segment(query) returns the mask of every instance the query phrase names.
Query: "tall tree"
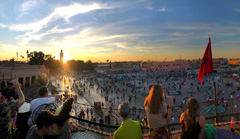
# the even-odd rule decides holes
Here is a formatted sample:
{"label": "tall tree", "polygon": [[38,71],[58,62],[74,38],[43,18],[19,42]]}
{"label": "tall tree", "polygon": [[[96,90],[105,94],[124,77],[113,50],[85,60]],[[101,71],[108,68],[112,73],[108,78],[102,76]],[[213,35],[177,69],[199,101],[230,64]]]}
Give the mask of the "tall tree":
{"label": "tall tree", "polygon": [[50,56],[49,58],[48,56],[48,59],[44,61],[44,65],[46,65],[49,70],[50,68],[50,72],[53,73],[59,73],[60,72],[59,69],[61,68],[61,64],[59,60],[56,60]]}
{"label": "tall tree", "polygon": [[35,52],[31,52],[29,55],[30,60],[29,63],[31,65],[42,65],[44,62],[45,58],[45,54],[44,53],[40,51],[41,52],[33,51]]}

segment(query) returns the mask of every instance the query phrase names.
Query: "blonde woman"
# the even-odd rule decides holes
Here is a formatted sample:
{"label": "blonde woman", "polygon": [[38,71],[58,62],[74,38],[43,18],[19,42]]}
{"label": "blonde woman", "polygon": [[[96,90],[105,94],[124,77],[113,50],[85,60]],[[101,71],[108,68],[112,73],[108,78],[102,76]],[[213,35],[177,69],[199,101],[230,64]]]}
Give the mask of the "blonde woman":
{"label": "blonde woman", "polygon": [[170,97],[168,104],[168,108],[169,106],[168,110],[165,103],[165,95],[163,91],[163,88],[159,85],[154,85],[151,89],[148,96],[145,100],[144,105],[147,117],[148,124],[149,130],[148,135],[150,139],[156,139],[154,138],[160,139],[164,139],[168,138],[167,129],[167,120],[169,120],[171,116],[171,110],[173,102],[173,97]]}
{"label": "blonde woman", "polygon": [[187,108],[186,112],[182,113],[181,117],[180,118],[181,127],[182,127],[181,139],[201,139],[204,137],[205,129],[205,124],[206,122],[204,117],[202,116],[200,116],[200,109],[199,104],[197,100],[198,99],[191,97],[193,98],[189,98],[187,102]]}

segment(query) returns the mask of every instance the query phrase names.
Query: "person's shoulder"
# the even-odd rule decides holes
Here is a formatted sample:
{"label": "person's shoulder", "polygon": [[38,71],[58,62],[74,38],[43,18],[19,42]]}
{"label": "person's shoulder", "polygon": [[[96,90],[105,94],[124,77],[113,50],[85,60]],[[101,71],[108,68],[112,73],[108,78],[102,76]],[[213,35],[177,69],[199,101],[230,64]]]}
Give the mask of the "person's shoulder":
{"label": "person's shoulder", "polygon": [[201,116],[200,115],[199,124],[201,127],[205,125],[206,123],[205,117]]}
{"label": "person's shoulder", "polygon": [[114,137],[119,136],[117,135],[121,134],[122,126],[118,126],[120,127],[116,130],[115,129],[114,136]]}
{"label": "person's shoulder", "polygon": [[7,100],[5,103],[6,105],[11,107],[14,106],[18,106],[18,100]]}
{"label": "person's shoulder", "polygon": [[132,123],[137,126],[141,126],[140,125],[139,121],[133,120],[132,119]]}
{"label": "person's shoulder", "polygon": [[36,132],[35,128],[36,130],[36,125],[32,125],[29,129],[26,135],[26,139],[33,139],[31,138],[39,139],[40,138]]}
{"label": "person's shoulder", "polygon": [[36,98],[32,100],[31,104],[36,102],[41,101],[41,98]]}
{"label": "person's shoulder", "polygon": [[184,121],[185,113],[185,112],[183,112],[180,117],[180,124],[183,119]]}
{"label": "person's shoulder", "polygon": [[181,117],[184,116],[185,116],[185,112],[182,112]]}
{"label": "person's shoulder", "polygon": [[41,98],[37,98],[32,101],[32,103],[45,102],[49,102],[49,100],[55,100],[55,97],[39,97]]}

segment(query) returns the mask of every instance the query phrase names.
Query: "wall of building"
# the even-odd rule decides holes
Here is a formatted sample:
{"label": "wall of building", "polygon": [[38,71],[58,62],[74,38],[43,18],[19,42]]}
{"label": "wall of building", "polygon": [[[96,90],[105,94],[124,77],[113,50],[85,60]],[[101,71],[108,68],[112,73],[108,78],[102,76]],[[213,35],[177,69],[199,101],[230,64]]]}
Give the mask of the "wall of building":
{"label": "wall of building", "polygon": [[21,83],[23,88],[27,87],[31,87],[31,85],[34,79],[41,74],[49,74],[49,70],[43,65],[32,65],[22,64],[20,65],[13,65],[9,66],[3,65],[5,66],[0,66],[0,80],[5,80],[10,81],[16,79]]}
{"label": "wall of building", "polygon": [[236,65],[234,64],[239,64],[240,63],[240,59],[230,59],[228,60],[229,64]]}
{"label": "wall of building", "polygon": [[162,72],[171,71],[175,71],[185,69],[190,69],[191,67],[187,61],[183,60],[175,60],[175,61],[159,62],[142,63],[140,65],[142,70],[146,72],[153,71],[164,71]]}

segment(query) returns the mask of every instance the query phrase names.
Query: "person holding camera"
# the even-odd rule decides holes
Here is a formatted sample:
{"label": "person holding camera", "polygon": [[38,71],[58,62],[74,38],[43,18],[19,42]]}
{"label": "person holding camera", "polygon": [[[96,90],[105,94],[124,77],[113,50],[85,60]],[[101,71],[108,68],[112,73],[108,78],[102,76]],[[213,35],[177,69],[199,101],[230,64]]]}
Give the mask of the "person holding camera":
{"label": "person holding camera", "polygon": [[30,111],[32,112],[28,120],[28,124],[30,128],[34,123],[35,122],[34,120],[36,119],[33,119],[33,114],[35,114],[34,112],[36,108],[38,108],[40,105],[53,103],[61,98],[61,95],[59,94],[54,95],[56,96],[50,97],[49,96],[48,88],[46,86],[42,86],[39,91],[39,98],[34,99],[31,103],[30,107]]}
{"label": "person holding camera", "polygon": [[22,91],[18,81],[17,80],[13,80],[12,82],[14,89],[15,87],[18,93],[18,100],[2,100],[5,98],[1,95],[0,94],[1,98],[0,109],[0,126],[1,124],[0,133],[0,138],[3,139],[1,138],[7,139],[11,139],[12,137],[12,130],[11,132],[12,126],[12,118],[14,118],[18,110],[18,108],[22,106],[25,101],[25,99]]}
{"label": "person holding camera", "polygon": [[168,109],[166,106],[165,101],[165,95],[163,91],[163,88],[159,85],[154,85],[151,89],[149,93],[149,94],[145,100],[144,105],[146,113],[148,125],[149,130],[148,133],[149,138],[157,138],[164,139],[169,138],[168,132],[167,129],[167,121],[170,119],[172,110],[171,110],[173,102],[173,98],[172,95],[169,99],[168,105]]}

